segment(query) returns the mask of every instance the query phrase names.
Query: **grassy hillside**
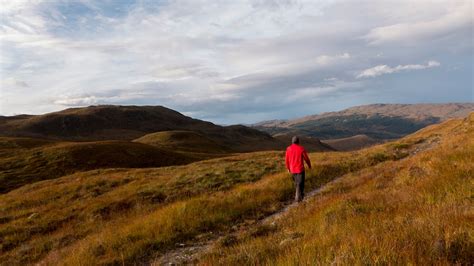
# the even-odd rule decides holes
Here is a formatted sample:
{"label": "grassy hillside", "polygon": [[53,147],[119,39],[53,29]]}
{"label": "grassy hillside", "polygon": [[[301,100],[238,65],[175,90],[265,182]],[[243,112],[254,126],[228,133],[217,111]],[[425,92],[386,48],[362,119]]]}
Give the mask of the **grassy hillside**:
{"label": "grassy hillside", "polygon": [[160,106],[122,106],[104,105],[102,106],[92,106],[84,108],[72,108],[42,115],[24,115],[9,117],[4,117],[0,122],[0,130],[3,135],[16,136],[43,137],[72,140],[108,140],[112,139],[123,140],[130,140],[141,136],[147,133],[165,130],[194,128],[203,130],[216,129],[220,127],[209,122],[190,118],[170,109]]}
{"label": "grassy hillside", "polygon": [[[37,262],[48,254],[53,255],[65,247],[79,242],[87,237],[99,234],[113,228],[120,230],[130,224],[141,221],[146,222],[148,216],[175,204],[180,204],[200,196],[205,197],[221,191],[229,190],[237,184],[257,181],[265,175],[282,171],[280,151],[248,154],[193,163],[189,165],[159,168],[139,169],[120,169],[96,170],[72,175],[27,185],[0,196],[0,265],[7,265]],[[181,218],[177,216],[167,216],[168,221]],[[117,237],[123,234],[117,231]],[[155,231],[161,230],[155,227]]]}
{"label": "grassy hillside", "polygon": [[4,193],[23,185],[43,180],[56,178],[79,171],[104,168],[125,167],[139,168],[146,167],[154,167],[184,164],[201,159],[194,156],[174,152],[143,144],[123,141],[81,142],[55,142],[44,140],[24,138],[14,138],[2,137],[0,141],[0,193]]}
{"label": "grassy hillside", "polygon": [[[307,175],[307,190],[318,188],[340,176],[338,181],[330,184],[316,198],[297,208],[274,225],[262,225],[260,220],[280,210],[293,195],[293,186],[287,173],[283,171],[283,152],[260,152],[198,162],[183,166],[145,169],[122,169],[94,170],[27,185],[0,196],[0,260],[3,265],[34,263],[78,265],[159,263],[161,257],[181,243],[188,245],[205,240],[224,239],[216,242],[215,249],[201,259],[203,264],[286,264],[320,262],[401,263],[462,262],[470,259],[469,250],[472,242],[469,201],[472,196],[474,115],[470,121],[455,120],[428,128],[401,140],[355,152],[334,152],[309,154],[315,166]],[[439,242],[439,253],[427,253]]]}
{"label": "grassy hillside", "polygon": [[221,145],[198,133],[190,131],[164,131],[145,135],[133,141],[138,142],[170,150],[179,151],[189,152],[206,153],[228,153],[230,149]]}
{"label": "grassy hillside", "polygon": [[[40,115],[21,115],[9,117],[0,117],[0,137],[23,137],[47,139],[57,141],[85,141],[124,140],[145,143],[164,148],[186,152],[209,153],[250,152],[268,150],[282,150],[290,143],[279,138],[274,138],[267,133],[242,125],[220,126],[209,122],[191,118],[173,110],[160,106],[124,106],[102,105],[82,108],[72,108],[56,112]],[[318,142],[310,141],[311,151],[328,150],[328,146]]]}
{"label": "grassy hillside", "polygon": [[353,174],[348,174],[326,187],[317,195],[304,204],[298,206],[279,220],[257,226],[261,233],[257,234],[246,232],[236,235],[230,245],[217,247],[200,262],[204,265],[241,265],[245,264],[262,265],[367,264],[418,264],[422,265],[471,264],[474,260],[474,226],[472,222],[474,217],[472,201],[474,186],[474,114],[470,114],[470,120],[460,121],[451,121],[439,126],[428,128],[401,142],[390,144],[401,148],[434,136],[439,144],[428,150],[399,161],[388,161]]}
{"label": "grassy hillside", "polygon": [[134,140],[150,133],[166,131],[191,131],[219,145],[236,152],[244,152],[281,149],[285,145],[266,133],[242,125],[220,126],[209,122],[191,118],[171,109],[160,106],[125,106],[104,105],[100,106],[91,106],[83,108],[72,108],[56,112],[40,115],[23,115],[8,117],[0,117],[0,136],[21,137],[28,137],[67,141]]}
{"label": "grassy hillside", "polygon": [[[333,151],[337,150],[333,147],[317,138],[301,136],[300,138],[300,142],[305,148],[308,152],[327,151]],[[282,134],[278,134],[273,137],[278,140],[287,145],[289,145],[293,136],[293,135]]]}
{"label": "grassy hillside", "polygon": [[1,137],[0,138],[0,158],[12,156],[27,151],[27,150],[56,143],[54,141],[41,139],[25,138]]}
{"label": "grassy hillside", "polygon": [[356,150],[368,147],[377,144],[382,143],[383,141],[375,139],[365,135],[356,135],[351,137],[338,139],[323,140],[322,142],[337,150],[342,151],[349,151]]}

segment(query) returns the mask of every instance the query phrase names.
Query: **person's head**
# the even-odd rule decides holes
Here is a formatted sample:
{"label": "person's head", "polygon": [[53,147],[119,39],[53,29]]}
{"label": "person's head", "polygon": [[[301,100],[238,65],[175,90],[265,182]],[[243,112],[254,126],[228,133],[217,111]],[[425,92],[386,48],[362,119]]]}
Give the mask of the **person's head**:
{"label": "person's head", "polygon": [[299,144],[299,137],[297,136],[293,136],[292,139],[292,144]]}

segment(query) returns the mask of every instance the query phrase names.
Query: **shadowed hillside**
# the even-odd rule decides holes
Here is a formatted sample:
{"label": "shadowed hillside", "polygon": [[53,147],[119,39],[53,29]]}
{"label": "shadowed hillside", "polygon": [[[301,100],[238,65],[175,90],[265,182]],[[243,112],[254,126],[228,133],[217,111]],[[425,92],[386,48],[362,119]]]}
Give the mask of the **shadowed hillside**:
{"label": "shadowed hillside", "polygon": [[198,159],[178,153],[139,143],[120,141],[85,142],[78,143],[58,142],[57,143],[33,139],[21,138],[5,138],[0,138],[1,155],[0,160],[0,193],[4,193],[23,185],[43,180],[56,178],[79,171],[95,169],[119,167],[130,168],[156,167],[163,166],[185,164]]}
{"label": "shadowed hillside", "polygon": [[[183,131],[192,132],[187,138],[183,137],[183,133],[165,133],[146,137],[143,141],[150,141],[159,144],[151,138],[167,138],[173,149],[184,150],[195,149],[198,145],[210,144],[209,151],[214,152],[245,152],[265,150],[280,150],[285,148],[288,144],[272,137],[266,133],[252,128],[240,125],[222,126],[185,116],[173,110],[160,106],[118,106],[107,105],[103,106],[92,106],[84,108],[72,108],[57,112],[41,115],[22,115],[10,117],[0,117],[0,136],[30,137],[57,140],[80,141],[117,140],[131,140],[140,138],[148,134],[159,132]],[[315,148],[315,150],[324,150],[324,145]],[[195,143],[199,137],[201,144]],[[204,151],[202,146],[196,150]],[[319,145],[315,142],[313,146]]]}
{"label": "shadowed hillside", "polygon": [[176,151],[192,152],[205,153],[228,153],[229,149],[217,143],[202,135],[195,132],[189,131],[163,131],[161,132],[151,133],[137,139],[133,142],[137,142]]}
{"label": "shadowed hillside", "polygon": [[382,141],[369,137],[365,135],[357,135],[355,136],[346,138],[336,139],[324,140],[323,142],[333,148],[340,151],[349,151],[356,150],[371,146],[377,144],[381,143]]}
{"label": "shadowed hillside", "polygon": [[160,106],[117,106],[106,105],[102,106],[92,106],[84,108],[72,108],[57,112],[41,115],[23,115],[5,118],[0,121],[0,132],[5,135],[43,137],[72,140],[108,140],[112,139],[129,140],[139,137],[147,133],[166,130],[186,129],[193,128],[199,130],[216,130],[220,127],[209,122],[193,119],[183,115],[173,110]]}
{"label": "shadowed hillside", "polygon": [[30,137],[52,139],[56,140],[83,141],[112,140],[131,140],[139,138],[147,134],[163,131],[191,131],[229,150],[240,152],[281,149],[284,145],[266,133],[247,127],[239,125],[222,127],[209,122],[191,118],[183,115],[173,110],[160,106],[92,106],[84,108],[72,108],[57,112],[37,116],[23,115],[8,117],[1,117],[0,122],[0,136]]}
{"label": "shadowed hillside", "polygon": [[[311,137],[301,136],[300,139],[300,144],[303,145],[308,152],[329,151],[334,151],[338,149],[336,149],[328,144],[324,142],[323,142],[317,138]],[[286,144],[292,143],[291,142],[291,138],[292,140],[293,135],[282,134],[278,134],[273,137]]]}

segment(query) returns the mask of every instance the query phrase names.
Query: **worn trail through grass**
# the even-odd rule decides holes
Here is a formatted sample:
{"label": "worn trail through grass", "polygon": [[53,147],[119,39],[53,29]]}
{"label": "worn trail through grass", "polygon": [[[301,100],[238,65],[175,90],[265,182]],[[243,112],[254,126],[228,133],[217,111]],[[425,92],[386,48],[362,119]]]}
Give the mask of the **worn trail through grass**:
{"label": "worn trail through grass", "polygon": [[312,198],[318,195],[326,186],[336,182],[338,178],[319,188],[315,189],[307,193],[303,201],[299,203],[292,201],[292,200],[285,202],[282,208],[276,212],[267,216],[255,223],[249,224],[245,222],[242,222],[234,226],[235,230],[229,234],[225,235],[217,233],[215,234],[208,234],[209,238],[201,240],[198,239],[190,245],[183,243],[176,243],[176,249],[173,249],[164,254],[157,259],[154,259],[151,265],[176,265],[191,264],[199,259],[203,255],[217,245],[221,241],[225,241],[226,238],[232,237],[232,234],[236,234],[243,231],[249,231],[251,227],[255,227],[257,225],[263,225],[272,224],[277,220],[283,217],[300,204],[305,204]]}
{"label": "worn trail through grass", "polygon": [[[227,241],[231,241],[236,238],[238,234],[249,233],[247,232],[258,230],[259,227],[274,226],[277,221],[289,215],[292,210],[299,206],[304,205],[319,195],[327,188],[338,182],[341,177],[349,173],[356,174],[361,170],[382,162],[385,160],[380,160],[380,162],[376,162],[365,167],[356,167],[354,171],[350,170],[328,180],[330,181],[315,187],[310,185],[310,190],[307,192],[303,201],[299,203],[295,202],[291,199],[284,202],[278,210],[261,218],[254,222],[249,223],[246,221],[240,222],[232,227],[231,232],[219,232],[207,234],[205,237],[200,237],[191,242],[185,243],[176,243],[176,248],[172,249],[156,258],[149,264],[154,265],[179,265],[196,263],[200,257],[221,245]],[[406,154],[400,157],[392,158],[398,160],[404,160],[417,153],[432,149],[439,144],[439,138],[434,138],[429,141],[419,141],[410,146]],[[310,172],[309,179],[314,178],[314,174]]]}

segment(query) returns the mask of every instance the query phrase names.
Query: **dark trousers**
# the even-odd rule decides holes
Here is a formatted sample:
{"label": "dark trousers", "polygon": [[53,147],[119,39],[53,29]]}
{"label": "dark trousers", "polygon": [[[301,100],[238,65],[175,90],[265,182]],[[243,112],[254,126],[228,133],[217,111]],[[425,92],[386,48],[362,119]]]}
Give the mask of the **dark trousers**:
{"label": "dark trousers", "polygon": [[296,189],[295,197],[295,201],[296,201],[300,202],[304,197],[304,186],[305,176],[305,172],[301,172],[303,173],[292,174]]}

